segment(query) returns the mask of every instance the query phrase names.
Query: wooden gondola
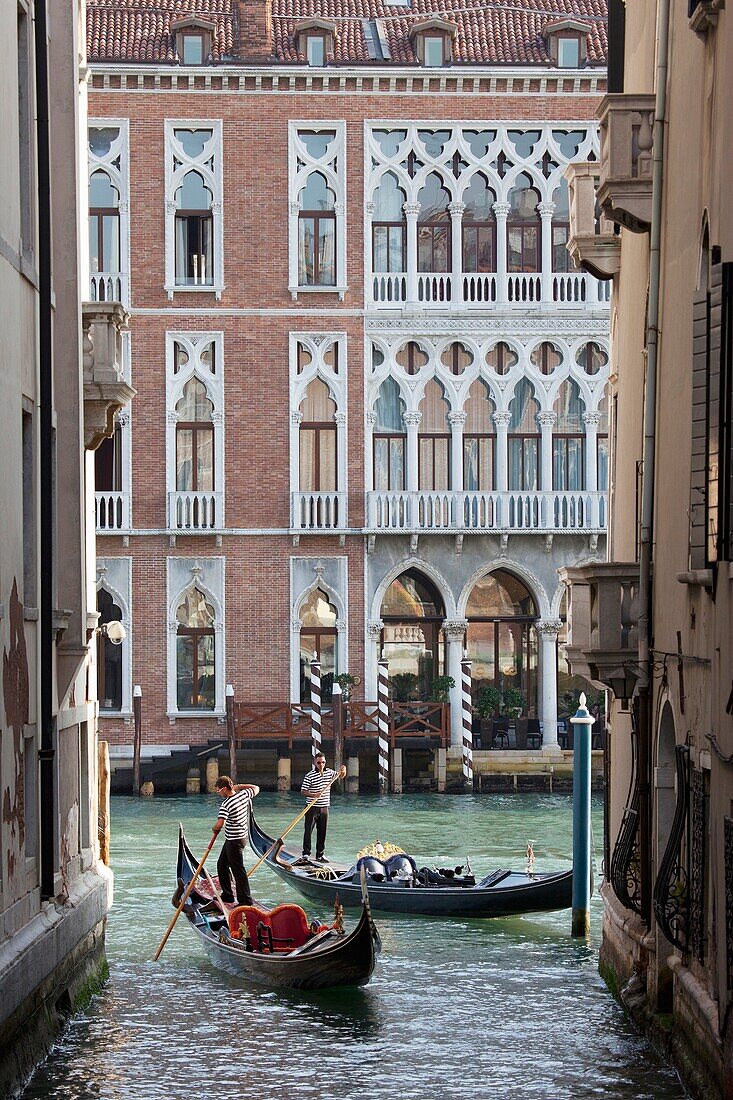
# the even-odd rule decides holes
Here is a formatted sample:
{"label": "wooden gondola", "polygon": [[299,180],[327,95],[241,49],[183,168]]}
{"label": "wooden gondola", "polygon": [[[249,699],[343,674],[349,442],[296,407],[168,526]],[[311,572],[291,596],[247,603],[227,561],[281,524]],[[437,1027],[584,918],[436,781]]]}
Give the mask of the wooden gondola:
{"label": "wooden gondola", "polygon": [[[183,911],[213,964],[223,971],[273,987],[305,990],[364,985],[370,980],[381,945],[379,935],[372,919],[366,884],[361,895],[361,916],[353,931],[346,935],[336,927],[313,922],[310,926],[303,910],[297,905],[282,905],[273,910],[261,910],[258,906],[246,907],[225,906],[227,913],[222,913],[210,884],[205,878],[197,881]],[[179,834],[177,869],[178,888],[173,900],[176,905],[193,877],[198,863],[188,847],[181,827]]]}
{"label": "wooden gondola", "polygon": [[[346,909],[361,905],[360,877],[366,874],[371,907],[378,912],[462,919],[467,918],[484,918],[563,909],[570,907],[572,899],[572,870],[553,873],[527,873],[499,869],[477,882],[472,874],[461,874],[451,869],[439,871],[428,868],[418,869],[410,856],[392,857],[398,863],[398,871],[392,876],[389,864],[368,856],[350,867],[314,863],[288,851],[279,840],[265,861],[279,877],[305,897],[325,905],[332,905],[337,899]],[[257,824],[255,817],[250,815],[250,845],[255,853],[262,857],[275,843]]]}

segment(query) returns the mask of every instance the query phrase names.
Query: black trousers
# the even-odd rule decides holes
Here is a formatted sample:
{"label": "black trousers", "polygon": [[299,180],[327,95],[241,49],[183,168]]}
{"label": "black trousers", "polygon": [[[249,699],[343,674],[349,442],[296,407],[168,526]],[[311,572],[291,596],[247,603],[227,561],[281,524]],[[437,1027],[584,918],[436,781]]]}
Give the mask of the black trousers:
{"label": "black trousers", "polygon": [[252,905],[252,899],[246,870],[244,864],[244,851],[246,844],[246,840],[230,840],[226,839],[217,860],[217,869],[222,899],[226,902],[233,902],[232,879],[233,878],[236,890],[236,900],[239,905]]}
{"label": "black trousers", "polygon": [[328,824],[328,807],[311,807],[306,813],[304,821],[303,854],[307,856],[311,854],[311,839],[314,823],[316,828],[316,858],[321,858],[324,854],[327,828]]}

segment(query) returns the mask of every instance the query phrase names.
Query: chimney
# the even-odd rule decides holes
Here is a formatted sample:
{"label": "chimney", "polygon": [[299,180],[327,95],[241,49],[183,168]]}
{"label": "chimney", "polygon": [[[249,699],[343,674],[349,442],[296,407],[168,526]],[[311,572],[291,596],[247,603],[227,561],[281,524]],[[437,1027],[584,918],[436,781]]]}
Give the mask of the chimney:
{"label": "chimney", "polygon": [[238,59],[245,63],[250,62],[271,62],[275,59],[273,43],[272,0],[233,0],[236,22],[236,51]]}

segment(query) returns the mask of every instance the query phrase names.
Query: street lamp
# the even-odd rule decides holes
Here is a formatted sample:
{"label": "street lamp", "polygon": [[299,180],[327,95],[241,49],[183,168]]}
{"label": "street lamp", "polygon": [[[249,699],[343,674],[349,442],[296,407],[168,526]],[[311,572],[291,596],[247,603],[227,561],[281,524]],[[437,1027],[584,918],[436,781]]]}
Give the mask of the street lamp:
{"label": "street lamp", "polygon": [[108,623],[103,624],[97,628],[98,632],[109,640],[115,646],[121,645],[127,635],[124,625],[118,620],[113,620]]}

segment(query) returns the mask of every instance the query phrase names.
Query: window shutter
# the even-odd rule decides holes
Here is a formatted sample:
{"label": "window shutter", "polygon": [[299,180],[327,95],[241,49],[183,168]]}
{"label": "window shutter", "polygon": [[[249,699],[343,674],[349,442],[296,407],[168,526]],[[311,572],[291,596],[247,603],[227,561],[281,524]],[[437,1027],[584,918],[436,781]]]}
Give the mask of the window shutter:
{"label": "window shutter", "polygon": [[692,410],[691,475],[689,518],[689,569],[700,569],[705,567],[706,477],[707,450],[706,443],[707,399],[707,369],[708,349],[709,297],[707,292],[699,292],[693,300]]}
{"label": "window shutter", "polygon": [[719,482],[720,436],[721,346],[721,334],[723,307],[723,278],[724,264],[712,265],[709,302],[708,343],[707,359],[708,363],[706,401],[707,406],[706,451],[707,485],[706,483],[706,565],[718,561],[719,545]]}

